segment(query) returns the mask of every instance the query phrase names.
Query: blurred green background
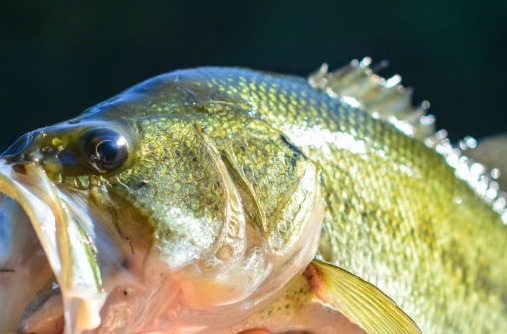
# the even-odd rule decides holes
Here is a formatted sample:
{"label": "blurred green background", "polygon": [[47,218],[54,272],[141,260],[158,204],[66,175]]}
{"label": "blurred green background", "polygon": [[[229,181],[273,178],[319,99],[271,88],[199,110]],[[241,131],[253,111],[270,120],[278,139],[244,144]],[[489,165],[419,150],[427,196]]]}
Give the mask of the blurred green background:
{"label": "blurred green background", "polygon": [[66,119],[148,77],[175,69],[207,65],[240,66],[306,76],[326,60],[335,68],[355,58],[370,56],[377,61],[388,59],[391,65],[382,75],[402,74],[404,85],[415,87],[415,102],[427,99],[432,103],[431,112],[437,115],[438,127],[448,129],[453,140],[468,135],[481,137],[491,133],[507,131],[507,116],[504,99],[507,70],[507,1],[494,0],[362,1],[175,1],[40,1],[3,0],[0,4],[0,151],[26,131]]}

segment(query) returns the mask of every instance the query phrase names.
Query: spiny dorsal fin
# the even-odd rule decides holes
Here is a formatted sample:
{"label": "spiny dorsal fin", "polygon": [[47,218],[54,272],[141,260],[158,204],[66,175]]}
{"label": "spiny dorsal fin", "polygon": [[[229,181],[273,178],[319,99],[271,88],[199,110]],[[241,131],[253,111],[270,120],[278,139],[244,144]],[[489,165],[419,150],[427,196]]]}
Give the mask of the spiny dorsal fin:
{"label": "spiny dorsal fin", "polygon": [[[328,72],[328,64],[323,64],[320,69],[309,77],[309,83],[313,88],[324,91],[331,96],[340,98],[353,105],[362,107],[374,117],[386,120],[403,132],[419,140],[423,140],[434,133],[434,117],[426,114],[429,107],[429,101],[424,101],[417,107],[412,106],[411,100],[412,96],[412,89],[401,86],[401,77],[397,74],[388,79],[378,76],[370,66],[372,60],[367,57],[360,61],[354,60],[347,65],[333,72]],[[382,62],[380,67],[387,67],[386,63]]]}
{"label": "spiny dorsal fin", "polygon": [[492,176],[497,178],[500,185],[506,188],[507,186],[507,134],[504,134],[489,136],[480,140],[475,148],[475,144],[473,149],[469,150],[466,154],[477,161],[482,163],[491,168]]}
{"label": "spiny dorsal fin", "polygon": [[[435,131],[435,116],[426,114],[430,103],[424,100],[417,108],[411,104],[412,90],[401,85],[401,78],[398,74],[388,79],[377,75],[371,65],[371,58],[365,57],[361,61],[353,60],[348,65],[329,73],[327,64],[323,64],[320,69],[309,77],[308,82],[315,89],[326,92],[330,96],[339,98],[345,102],[365,110],[373,116],[387,121],[402,132],[420,141],[444,157],[447,162],[455,171],[455,175],[466,182],[486,203],[490,204],[493,210],[499,214],[503,223],[507,226],[507,194],[497,180],[500,174],[500,169],[489,165],[490,170],[482,164],[475,161],[472,154],[464,152],[476,147],[475,139],[468,137],[458,142],[458,146],[452,145],[447,136],[447,131],[443,130]],[[387,67],[382,62],[379,67]]]}

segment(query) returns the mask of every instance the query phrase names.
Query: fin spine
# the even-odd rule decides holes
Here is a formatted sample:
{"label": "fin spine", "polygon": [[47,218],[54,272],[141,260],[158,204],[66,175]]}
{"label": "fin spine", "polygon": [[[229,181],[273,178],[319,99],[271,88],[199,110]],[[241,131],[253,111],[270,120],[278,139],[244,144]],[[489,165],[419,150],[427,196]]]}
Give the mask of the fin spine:
{"label": "fin spine", "polygon": [[309,76],[308,82],[311,87],[343,101],[353,106],[366,110],[372,117],[385,120],[406,135],[422,142],[429,148],[440,154],[454,170],[456,177],[466,182],[493,210],[499,214],[503,224],[507,226],[507,190],[501,188],[497,179],[501,176],[498,168],[489,169],[484,165],[467,156],[466,151],[475,148],[477,141],[473,138],[468,136],[454,145],[450,141],[445,130],[435,131],[435,117],[427,112],[431,104],[425,100],[417,106],[412,105],[412,89],[404,87],[401,83],[401,76],[395,75],[387,79],[376,74],[377,71],[387,67],[387,62],[383,61],[372,67],[372,58],[366,57],[361,60],[354,59],[348,64],[330,73],[328,65],[324,63],[317,71]]}

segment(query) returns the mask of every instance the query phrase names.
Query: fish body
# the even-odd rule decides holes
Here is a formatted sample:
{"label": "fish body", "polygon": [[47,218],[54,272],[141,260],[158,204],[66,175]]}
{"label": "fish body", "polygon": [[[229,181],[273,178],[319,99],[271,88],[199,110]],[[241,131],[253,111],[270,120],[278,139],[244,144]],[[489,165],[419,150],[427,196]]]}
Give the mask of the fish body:
{"label": "fish body", "polygon": [[[397,103],[408,95],[396,84],[377,83],[369,90],[360,85],[374,78],[366,66],[356,64],[336,74],[318,73],[310,79],[232,68],[202,68],[172,72],[150,79],[88,110],[73,120],[31,132],[5,151],[0,162],[0,190],[6,194],[4,227],[11,232],[16,209],[27,227],[30,221],[53,273],[25,293],[35,299],[18,305],[19,320],[2,330],[51,332],[56,323],[67,332],[108,333],[151,331],[173,333],[234,333],[259,327],[275,333],[289,331],[371,333],[493,333],[507,331],[507,231],[501,220],[501,197],[489,179],[485,195],[478,189],[482,184],[460,169],[470,165],[452,162],[453,155],[445,153],[443,141],[426,133],[420,117],[409,121],[418,110],[387,117],[383,110],[401,109]],[[0,278],[0,287],[14,284],[5,271]],[[15,266],[12,254],[5,256],[4,267]],[[412,131],[393,125],[401,118]],[[56,320],[49,325],[42,319],[49,314]]]}

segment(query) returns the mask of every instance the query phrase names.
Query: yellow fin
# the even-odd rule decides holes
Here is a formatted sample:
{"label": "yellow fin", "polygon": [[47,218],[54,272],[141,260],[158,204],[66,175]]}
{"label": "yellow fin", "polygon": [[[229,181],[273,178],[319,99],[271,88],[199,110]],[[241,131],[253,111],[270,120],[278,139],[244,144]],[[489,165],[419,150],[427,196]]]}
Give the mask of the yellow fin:
{"label": "yellow fin", "polygon": [[414,321],[397,306],[395,302],[373,285],[350,273],[337,267],[314,259],[303,274],[307,279],[310,286],[318,299],[327,306],[337,310],[342,313],[352,322],[364,329],[367,333],[371,334],[422,333]]}

